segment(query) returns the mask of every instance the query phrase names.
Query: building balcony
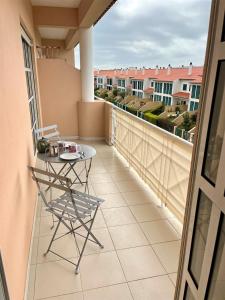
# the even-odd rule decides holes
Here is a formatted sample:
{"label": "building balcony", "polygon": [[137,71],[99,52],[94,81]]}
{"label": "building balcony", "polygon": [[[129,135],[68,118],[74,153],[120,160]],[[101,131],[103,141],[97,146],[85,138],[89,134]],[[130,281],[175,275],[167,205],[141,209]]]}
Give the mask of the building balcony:
{"label": "building balcony", "polygon": [[[34,233],[31,259],[28,300],[39,299],[92,299],[124,299],[162,299],[173,300],[179,255],[182,226],[176,217],[165,206],[157,195],[144,182],[114,146],[108,146],[104,141],[87,142],[97,149],[97,154],[93,161],[89,180],[90,184],[90,193],[106,200],[98,213],[93,231],[104,245],[104,249],[99,249],[98,245],[89,242],[82,260],[79,275],[75,275],[73,266],[51,254],[46,257],[42,256],[52,236],[52,216],[44,210],[40,202],[37,203]],[[54,250],[68,258],[76,258],[77,252],[72,235],[65,238],[55,243]],[[82,140],[76,142],[88,143]],[[79,191],[84,187],[78,187]]]}
{"label": "building balcony", "polygon": [[[106,200],[98,213],[97,220],[94,226],[94,232],[104,245],[104,250],[89,242],[81,263],[79,276],[74,274],[74,267],[66,262],[52,255],[42,257],[52,235],[52,216],[45,211],[39,201],[37,205],[30,268],[28,296],[28,300],[45,299],[85,299],[107,299],[105,295],[114,299],[145,299],[149,297],[153,299],[173,299],[174,295],[179,256],[182,228],[192,148],[191,144],[106,102],[102,102],[104,106],[104,131],[106,135],[100,140],[74,140],[78,143],[90,144],[95,147],[97,154],[93,161],[89,179],[90,193]],[[68,236],[63,242],[59,240],[55,245],[55,250],[68,258],[76,258],[77,252],[72,236]],[[83,186],[77,186],[78,190],[83,191]],[[37,165],[41,166],[41,162],[37,161]]]}
{"label": "building balcony", "polygon": [[[77,1],[75,6],[66,8],[34,6],[28,1],[18,0],[17,6],[11,1],[7,1],[0,13],[4,24],[10,20],[11,26],[5,27],[5,41],[0,58],[4,80],[0,81],[1,86],[4,114],[1,119],[4,144],[1,148],[1,165],[2,173],[0,181],[2,192],[0,215],[0,250],[11,300],[64,299],[106,299],[106,295],[111,295],[112,299],[141,299],[150,296],[154,299],[173,299],[178,261],[182,226],[187,190],[192,148],[191,144],[112,105],[102,100],[94,100],[94,84],[92,58],[92,41],[91,34],[92,26],[115,1]],[[51,234],[52,218],[44,210],[37,196],[37,189],[26,166],[40,164],[37,158],[35,129],[57,123],[62,138],[93,145],[97,151],[90,174],[90,193],[103,198],[105,202],[98,215],[94,230],[105,245],[104,251],[88,244],[78,276],[74,274],[74,269],[67,263],[50,255],[44,258],[42,254]],[[70,258],[75,258],[77,254],[68,236],[67,242],[57,244],[58,251]],[[79,41],[81,52],[81,70],[74,68],[73,48]],[[22,20],[17,24],[15,20]]]}

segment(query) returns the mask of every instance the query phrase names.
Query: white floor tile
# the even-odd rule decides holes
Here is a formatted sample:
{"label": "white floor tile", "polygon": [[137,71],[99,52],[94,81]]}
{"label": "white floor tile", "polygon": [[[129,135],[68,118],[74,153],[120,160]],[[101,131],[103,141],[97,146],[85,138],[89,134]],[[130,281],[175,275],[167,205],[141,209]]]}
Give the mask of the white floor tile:
{"label": "white floor tile", "polygon": [[85,256],[83,257],[80,270],[81,270],[82,285],[84,290],[96,288],[125,282],[125,280],[121,266],[117,257],[116,252],[108,252],[104,253],[96,254]]}
{"label": "white floor tile", "polygon": [[130,281],[155,276],[162,275],[166,273],[161,264],[159,260],[150,246],[142,246],[144,247],[139,247],[121,250],[118,250],[118,255],[123,269],[126,277],[127,281]]}
{"label": "white floor tile", "polygon": [[142,280],[141,280],[129,282],[129,286],[131,290],[134,300],[173,300],[174,298],[174,292],[175,290],[173,285],[169,279],[168,276],[159,276]]}

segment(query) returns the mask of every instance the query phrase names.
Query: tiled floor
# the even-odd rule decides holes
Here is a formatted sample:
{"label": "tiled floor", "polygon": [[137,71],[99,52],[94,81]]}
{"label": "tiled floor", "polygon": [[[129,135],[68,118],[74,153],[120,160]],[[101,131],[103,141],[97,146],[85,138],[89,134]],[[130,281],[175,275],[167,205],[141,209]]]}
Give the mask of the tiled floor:
{"label": "tiled floor", "polygon": [[[93,161],[89,179],[90,185],[90,193],[105,199],[96,219],[93,231],[104,245],[104,249],[100,249],[97,245],[89,242],[85,251],[81,264],[79,275],[75,275],[73,266],[50,253],[45,257],[42,256],[53,233],[50,227],[52,223],[52,218],[43,208],[40,201],[37,206],[37,210],[32,251],[28,295],[28,300],[46,299],[51,300],[163,300],[172,300],[174,295],[182,226],[168,210],[160,205],[159,201],[156,197],[139,179],[112,147],[107,146],[102,142],[91,143],[96,148],[97,154]],[[72,236],[67,236],[54,243],[55,250],[68,258],[77,258],[77,253]],[[61,227],[59,231],[64,233],[65,229]],[[78,245],[83,241],[78,237]]]}

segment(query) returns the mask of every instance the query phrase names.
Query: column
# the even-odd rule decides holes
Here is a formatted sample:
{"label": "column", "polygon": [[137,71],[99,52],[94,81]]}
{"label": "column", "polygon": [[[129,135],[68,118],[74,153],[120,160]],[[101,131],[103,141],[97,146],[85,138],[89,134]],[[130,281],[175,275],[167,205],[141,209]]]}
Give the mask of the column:
{"label": "column", "polygon": [[91,28],[81,28],[79,29],[80,41],[80,58],[81,80],[81,87],[82,101],[86,102],[90,102],[94,101],[94,84],[93,63],[93,42],[92,33],[93,27],[89,27]]}

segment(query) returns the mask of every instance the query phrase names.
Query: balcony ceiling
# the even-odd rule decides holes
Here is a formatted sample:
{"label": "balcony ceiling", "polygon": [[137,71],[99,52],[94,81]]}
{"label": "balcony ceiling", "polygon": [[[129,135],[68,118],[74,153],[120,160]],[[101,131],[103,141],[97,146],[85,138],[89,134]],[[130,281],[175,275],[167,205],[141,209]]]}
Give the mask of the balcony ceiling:
{"label": "balcony ceiling", "polygon": [[32,5],[35,6],[40,6],[57,7],[61,7],[74,8],[78,8],[80,4],[81,0],[31,0]]}
{"label": "balcony ceiling", "polygon": [[35,26],[39,32],[41,39],[50,40],[64,40],[65,42],[66,49],[70,49],[74,47],[79,41],[79,34],[78,29],[81,27],[90,27],[94,25],[117,0],[30,0],[33,6],[33,10],[34,22]]}
{"label": "balcony ceiling", "polygon": [[41,36],[41,38],[46,39],[64,40],[66,37],[68,33],[68,29],[67,28],[63,28],[47,27],[40,27],[39,30],[39,32]]}

